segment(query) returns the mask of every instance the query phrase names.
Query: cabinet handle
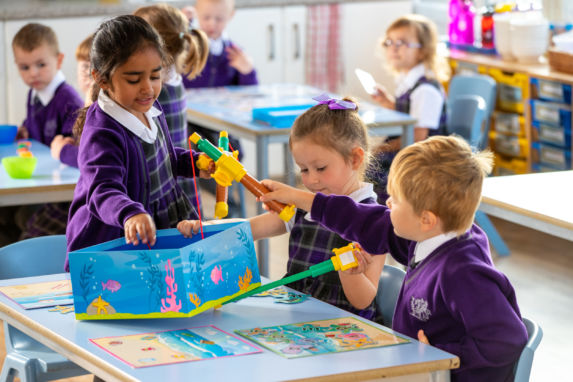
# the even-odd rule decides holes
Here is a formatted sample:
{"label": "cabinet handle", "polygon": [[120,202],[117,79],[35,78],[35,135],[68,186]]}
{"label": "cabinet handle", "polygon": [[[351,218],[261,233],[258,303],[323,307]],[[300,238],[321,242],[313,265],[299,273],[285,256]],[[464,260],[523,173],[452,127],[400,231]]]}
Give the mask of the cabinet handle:
{"label": "cabinet handle", "polygon": [[301,56],[301,45],[300,47],[301,40],[299,24],[297,23],[296,23],[292,25],[293,35],[294,47],[293,58],[294,60],[298,60]]}
{"label": "cabinet handle", "polygon": [[272,62],[275,58],[275,29],[273,24],[269,24],[268,27],[269,45],[269,49],[268,60]]}

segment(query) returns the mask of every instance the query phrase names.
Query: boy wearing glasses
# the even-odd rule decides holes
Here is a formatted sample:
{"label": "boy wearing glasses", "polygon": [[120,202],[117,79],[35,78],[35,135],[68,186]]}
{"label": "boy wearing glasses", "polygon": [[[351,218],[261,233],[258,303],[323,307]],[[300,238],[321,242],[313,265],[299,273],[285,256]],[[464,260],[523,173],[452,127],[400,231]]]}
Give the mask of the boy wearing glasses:
{"label": "boy wearing glasses", "polygon": [[[446,113],[445,108],[445,93],[440,83],[448,79],[447,65],[440,65],[437,54],[437,47],[438,39],[435,24],[425,17],[418,15],[407,15],[397,19],[388,27],[385,38],[382,43],[388,66],[396,75],[396,95],[392,96],[381,86],[377,86],[377,92],[372,97],[381,106],[409,114],[417,120],[414,132],[414,141],[421,141],[430,136],[445,134]],[[368,176],[375,184],[375,189],[380,203],[384,203],[387,198],[386,189],[387,175],[391,162],[401,146],[400,137],[390,137],[375,149],[375,160],[369,169]]]}

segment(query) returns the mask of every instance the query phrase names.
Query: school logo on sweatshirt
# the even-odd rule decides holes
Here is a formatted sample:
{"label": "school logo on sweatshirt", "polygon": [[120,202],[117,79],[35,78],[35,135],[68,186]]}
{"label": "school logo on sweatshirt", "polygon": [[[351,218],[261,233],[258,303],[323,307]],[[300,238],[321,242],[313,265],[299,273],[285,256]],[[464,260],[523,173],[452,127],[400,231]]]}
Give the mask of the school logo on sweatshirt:
{"label": "school logo on sweatshirt", "polygon": [[431,315],[431,311],[428,308],[428,302],[422,298],[417,299],[412,296],[410,302],[410,314],[416,318],[424,322],[428,321]]}

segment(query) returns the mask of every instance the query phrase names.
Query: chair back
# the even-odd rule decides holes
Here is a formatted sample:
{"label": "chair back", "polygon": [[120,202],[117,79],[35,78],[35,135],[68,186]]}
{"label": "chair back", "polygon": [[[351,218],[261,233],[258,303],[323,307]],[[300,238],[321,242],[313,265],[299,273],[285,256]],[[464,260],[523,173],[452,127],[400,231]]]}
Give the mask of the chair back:
{"label": "chair back", "polygon": [[515,378],[514,382],[528,382],[530,378],[530,374],[535,350],[536,350],[543,336],[543,332],[540,326],[535,322],[527,318],[523,317],[523,321],[526,327],[528,335],[528,341],[523,349],[514,369]]}
{"label": "chair back", "polygon": [[54,235],[33,238],[20,241],[1,248],[0,249],[0,279],[4,279],[28,277],[51,274],[63,273],[66,254],[66,239],[65,235]]}
{"label": "chair back", "polygon": [[381,275],[379,281],[377,294],[375,299],[377,307],[382,316],[383,324],[388,327],[392,327],[392,322],[397,300],[406,272],[403,270],[394,266],[388,265],[385,264]]}
{"label": "chair back", "polygon": [[462,96],[473,95],[482,97],[485,104],[485,111],[483,129],[481,136],[481,140],[476,147],[483,150],[487,145],[488,140],[487,136],[490,128],[490,121],[496,102],[496,83],[494,79],[489,76],[480,74],[460,74],[452,77],[448,87],[448,114],[449,114],[455,100]]}
{"label": "chair back", "polygon": [[455,134],[460,136],[466,140],[471,146],[479,148],[484,140],[483,134],[484,130],[484,122],[486,113],[484,100],[481,96],[473,95],[464,95],[458,97],[451,102],[447,115],[447,130],[448,134]]}

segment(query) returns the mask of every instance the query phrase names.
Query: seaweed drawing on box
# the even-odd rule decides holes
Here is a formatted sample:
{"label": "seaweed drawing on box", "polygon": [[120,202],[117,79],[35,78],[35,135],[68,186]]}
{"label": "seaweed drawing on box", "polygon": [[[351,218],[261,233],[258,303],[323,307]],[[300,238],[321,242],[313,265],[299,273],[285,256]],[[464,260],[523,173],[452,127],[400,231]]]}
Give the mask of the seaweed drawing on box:
{"label": "seaweed drawing on box", "polygon": [[147,266],[146,273],[147,271],[147,280],[144,281],[149,288],[149,310],[156,310],[159,308],[161,301],[161,297],[162,297],[160,288],[162,282],[161,278],[162,278],[161,272],[158,266],[152,263],[151,257],[145,252],[139,252],[138,255],[140,260],[144,262]]}

